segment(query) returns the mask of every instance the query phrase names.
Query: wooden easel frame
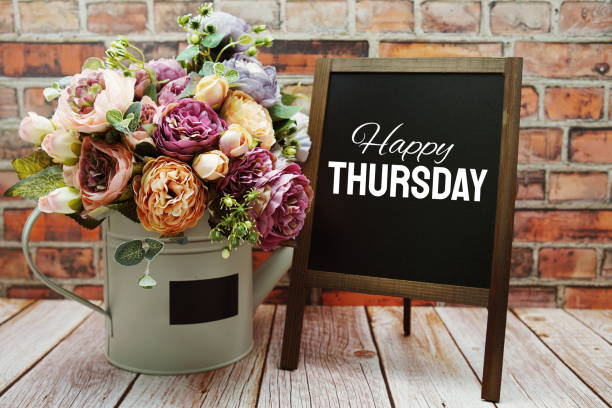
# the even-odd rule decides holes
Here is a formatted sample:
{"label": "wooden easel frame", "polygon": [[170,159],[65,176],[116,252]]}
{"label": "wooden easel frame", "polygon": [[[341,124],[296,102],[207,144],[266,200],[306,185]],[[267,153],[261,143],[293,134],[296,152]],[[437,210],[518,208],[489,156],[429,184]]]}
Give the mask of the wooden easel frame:
{"label": "wooden easel frame", "polygon": [[410,299],[423,299],[488,307],[488,314],[481,398],[490,401],[499,401],[500,394],[508,294],[516,178],[522,62],[522,58],[427,58],[405,59],[381,58],[356,58],[352,59],[321,59],[317,61],[310,115],[309,134],[314,142],[310,157],[303,170],[311,182],[315,192],[324,125],[330,74],[334,72],[477,73],[499,73],[504,75],[504,90],[496,216],[490,285],[489,289],[448,285],[353,275],[307,269],[314,212],[310,212],[298,241],[293,260],[280,368],[292,370],[298,367],[300,344],[305,302],[310,288],[323,288],[405,297],[404,333],[410,335]]}

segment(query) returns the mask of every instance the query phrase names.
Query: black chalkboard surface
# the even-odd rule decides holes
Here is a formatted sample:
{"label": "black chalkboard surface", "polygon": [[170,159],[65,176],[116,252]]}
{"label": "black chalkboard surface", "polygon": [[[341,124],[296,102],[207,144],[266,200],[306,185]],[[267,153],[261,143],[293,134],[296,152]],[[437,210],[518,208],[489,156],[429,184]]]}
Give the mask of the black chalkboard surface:
{"label": "black chalkboard surface", "polygon": [[504,76],[499,73],[423,73],[333,72],[330,77],[315,196],[314,215],[308,269],[378,277],[486,288],[490,287],[490,277],[497,196]]}

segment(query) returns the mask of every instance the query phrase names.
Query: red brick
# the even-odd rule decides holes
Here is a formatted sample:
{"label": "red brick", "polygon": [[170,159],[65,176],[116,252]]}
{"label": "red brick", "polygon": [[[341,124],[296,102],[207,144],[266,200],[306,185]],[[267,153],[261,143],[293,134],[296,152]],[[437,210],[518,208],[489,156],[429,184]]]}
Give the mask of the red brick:
{"label": "red brick", "polygon": [[568,88],[554,87],[552,88],[547,88],[545,94],[545,105],[544,109],[547,118],[554,120],[573,119],[600,119],[603,114],[603,104],[604,88]]}
{"label": "red brick", "polygon": [[14,14],[12,1],[8,0],[2,0],[0,3],[0,33],[10,33],[14,31]]}
{"label": "red brick", "polygon": [[358,0],[356,7],[356,27],[357,31],[370,32],[412,32],[414,24],[413,1],[399,0],[390,1],[386,0]]}
{"label": "red brick", "polygon": [[490,25],[492,34],[507,34],[542,33],[550,31],[550,16],[551,8],[549,3],[543,2],[495,2],[491,8]]}
{"label": "red brick", "polygon": [[76,287],[75,288],[74,293],[78,295],[87,299],[94,300],[104,300],[104,290],[103,286],[99,285],[81,285]]}
{"label": "red brick", "polygon": [[549,200],[552,202],[575,201],[600,201],[605,200],[607,193],[608,178],[606,173],[598,172],[576,172],[574,173],[565,172],[561,173],[551,173],[549,181],[550,185],[549,192]]}
{"label": "red brick", "polygon": [[433,1],[427,1],[421,5],[422,23],[423,31],[428,32],[459,33],[475,33],[479,32],[480,23],[481,7],[480,3],[476,2],[455,2]]}
{"label": "red brick", "polygon": [[147,21],[147,7],[146,3],[121,2],[106,2],[88,5],[88,16],[87,25],[89,31],[100,33],[117,34],[140,33],[147,31],[146,25]]}
{"label": "red brick", "polygon": [[368,43],[364,41],[282,41],[275,41],[273,47],[264,50],[260,53],[259,58],[265,65],[275,65],[279,73],[286,74],[313,74],[316,63],[316,60],[321,57],[364,57],[368,55]]}
{"label": "red brick", "polygon": [[[81,227],[73,220],[66,216],[58,214],[43,214],[37,221],[33,229],[30,237],[31,241],[95,241],[100,239],[100,228],[89,230]],[[22,229],[25,222],[31,211],[23,209],[4,209],[4,229],[5,239],[9,241],[20,241]]]}
{"label": "red brick", "polygon": [[193,14],[197,13],[198,6],[202,3],[199,1],[155,1],[154,4],[155,28],[157,32],[184,32],[181,27],[177,23],[177,18],[180,16],[191,13]]}
{"label": "red brick", "polygon": [[575,278],[579,279],[594,278],[596,273],[597,263],[597,258],[595,249],[583,248],[542,248],[539,253],[539,261],[538,270],[541,278],[571,279]]}
{"label": "red brick", "polygon": [[32,1],[28,2],[19,2],[19,10],[21,21],[21,28],[23,32],[42,33],[51,33],[73,31],[79,31],[79,14],[77,1]]}
{"label": "red brick", "polygon": [[596,77],[611,76],[610,69],[612,50],[612,44],[602,43],[557,43],[535,42],[519,42],[515,44],[514,56],[523,57],[523,75],[565,78],[576,77]]}
{"label": "red brick", "polygon": [[10,298],[17,298],[40,299],[63,299],[64,297],[45,286],[37,285],[15,285],[7,288],[7,296]]}
{"label": "red brick", "polygon": [[24,91],[24,104],[26,112],[35,112],[42,116],[51,117],[55,110],[57,105],[57,100],[50,102],[46,101],[43,95],[43,88],[29,88]]}
{"label": "red brick", "polygon": [[220,5],[219,10],[232,14],[243,19],[248,23],[252,25],[257,25],[262,24],[266,25],[268,29],[278,29],[280,26],[280,7],[279,2],[267,0],[262,1],[248,0],[241,0],[237,1],[233,0],[225,0]]}
{"label": "red brick", "polygon": [[[3,196],[7,189],[11,187],[19,180],[16,173],[13,171],[0,171],[0,196]],[[3,200],[19,200],[22,198],[16,197],[2,197]]]}
{"label": "red brick", "polygon": [[94,256],[93,249],[89,248],[40,248],[37,250],[36,263],[39,269],[45,274],[52,277],[65,279],[70,278],[92,278],[96,276],[93,260]]}
{"label": "red brick", "polygon": [[565,292],[565,307],[572,308],[608,309],[612,308],[612,288],[609,287],[601,288],[566,287]]}
{"label": "red brick", "polygon": [[179,42],[134,42],[133,44],[137,47],[143,51],[147,60],[163,58],[174,58],[178,55],[179,51]]}
{"label": "red brick", "polygon": [[558,128],[528,128],[520,130],[519,140],[518,159],[519,163],[541,163],[559,161],[561,157],[562,139],[562,130]]}
{"label": "red brick", "polygon": [[0,75],[21,77],[22,76],[31,77],[42,76],[46,77],[71,75],[80,72],[84,60],[90,57],[104,57],[105,46],[99,43],[0,43],[0,60],[4,62],[0,66]]}
{"label": "red brick", "polygon": [[31,278],[29,268],[25,260],[22,250],[18,248],[0,248],[0,278],[17,279],[27,279]]}
{"label": "red brick", "polygon": [[534,87],[530,86],[526,86],[521,88],[521,100],[520,117],[525,118],[537,115],[538,107],[538,95]]}
{"label": "red brick", "polygon": [[30,143],[26,142],[19,138],[17,129],[0,129],[0,159],[12,159],[26,155],[30,153],[34,150],[34,146]]}
{"label": "red brick", "polygon": [[612,242],[612,211],[598,210],[585,210],[583,211],[516,211],[514,222],[514,236],[516,241],[525,242]]}
{"label": "red brick", "polygon": [[522,171],[517,173],[517,200],[543,200],[545,195],[545,176],[544,171]]}
{"label": "red brick", "polygon": [[602,266],[602,276],[607,277],[608,277],[612,276],[612,249],[609,249],[604,252],[604,260]]}
{"label": "red brick", "polygon": [[16,90],[13,88],[4,87],[0,87],[0,119],[18,117],[18,106]]}
{"label": "red brick", "polygon": [[556,288],[548,287],[511,287],[509,291],[509,307],[556,307]]}
{"label": "red brick", "polygon": [[275,288],[268,294],[262,303],[265,304],[287,304],[288,296],[288,288]]}
{"label": "red brick", "polygon": [[570,129],[570,160],[576,162],[599,163],[612,163],[612,128],[604,128],[600,129]]}
{"label": "red brick", "polygon": [[561,5],[559,27],[560,32],[579,35],[600,35],[612,33],[612,3],[606,2],[566,2]]}
{"label": "red brick", "polygon": [[511,277],[518,278],[529,277],[527,276],[531,275],[533,264],[533,253],[531,248],[512,248],[511,267]]}
{"label": "red brick", "polygon": [[381,42],[379,49],[379,53],[381,57],[455,57],[502,56],[502,45],[498,43],[411,43]]}
{"label": "red brick", "polygon": [[[396,297],[358,293],[354,292],[348,292],[332,290],[324,290],[321,294],[322,305],[339,306],[359,306],[363,305],[370,306],[399,306],[403,305],[403,299],[400,297]],[[430,305],[434,305],[437,303],[432,301],[414,300],[411,304],[417,306]]]}
{"label": "red brick", "polygon": [[346,31],[346,26],[348,10],[347,0],[288,0],[286,6],[286,15],[285,22],[287,31],[292,32],[326,32],[337,33]]}

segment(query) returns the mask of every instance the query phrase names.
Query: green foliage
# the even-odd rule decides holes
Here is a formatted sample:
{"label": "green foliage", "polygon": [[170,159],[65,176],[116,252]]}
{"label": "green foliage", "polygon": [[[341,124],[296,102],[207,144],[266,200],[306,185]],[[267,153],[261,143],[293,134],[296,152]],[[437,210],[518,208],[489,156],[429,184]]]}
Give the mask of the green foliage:
{"label": "green foliage", "polygon": [[13,160],[12,165],[20,179],[26,178],[52,165],[53,164],[52,159],[43,149],[36,149],[34,152],[27,156]]}
{"label": "green foliage", "polygon": [[297,106],[289,106],[282,103],[277,103],[279,104],[274,105],[268,109],[273,121],[284,119],[289,119],[301,110],[301,107]]}
{"label": "green foliage", "polygon": [[186,98],[190,97],[194,95],[197,85],[201,78],[201,76],[194,72],[192,72],[188,75],[190,76],[190,80],[188,84],[178,97],[179,99]]}
{"label": "green foliage", "polygon": [[145,243],[148,247],[146,250],[144,255],[146,259],[151,260],[160,252],[164,249],[164,244],[160,241],[150,238],[145,238]]}
{"label": "green foliage", "polygon": [[224,34],[220,32],[215,32],[217,33],[210,34],[206,36],[201,40],[200,44],[205,47],[208,48],[214,48],[218,46],[223,39],[224,38]]}
{"label": "green foliage", "polygon": [[93,70],[104,69],[105,67],[105,63],[102,59],[94,57],[91,57],[86,59],[82,66],[82,70],[87,69]]}
{"label": "green foliage", "polygon": [[131,266],[139,264],[144,258],[145,252],[142,241],[140,240],[132,240],[119,245],[116,250],[114,256],[115,261],[120,264],[124,266]]}
{"label": "green foliage", "polygon": [[67,214],[67,216],[75,220],[78,224],[87,229],[91,230],[97,228],[103,221],[103,219],[98,219],[87,216],[82,214],[75,213],[73,214]]}
{"label": "green foliage", "polygon": [[192,59],[199,55],[200,51],[199,46],[191,44],[180,52],[176,58],[177,61],[187,61]]}
{"label": "green foliage", "polygon": [[46,168],[19,181],[5,192],[5,196],[17,197],[21,197],[33,200],[36,200],[46,195],[56,189],[65,186],[63,175],[62,166],[54,165]]}
{"label": "green foliage", "polygon": [[156,83],[152,82],[145,88],[144,93],[145,96],[149,96],[152,100],[156,102],[158,97],[157,92],[157,88]]}
{"label": "green foliage", "polygon": [[136,223],[140,223],[137,213],[136,208],[136,204],[133,199],[129,199],[118,203],[114,203],[107,206],[110,209],[118,212],[132,221]]}
{"label": "green foliage", "polygon": [[141,116],[141,112],[142,106],[140,102],[134,102],[129,106],[124,115],[124,117],[128,117],[131,114],[133,114],[133,118],[128,126],[130,131],[134,131],[138,129],[140,124]]}

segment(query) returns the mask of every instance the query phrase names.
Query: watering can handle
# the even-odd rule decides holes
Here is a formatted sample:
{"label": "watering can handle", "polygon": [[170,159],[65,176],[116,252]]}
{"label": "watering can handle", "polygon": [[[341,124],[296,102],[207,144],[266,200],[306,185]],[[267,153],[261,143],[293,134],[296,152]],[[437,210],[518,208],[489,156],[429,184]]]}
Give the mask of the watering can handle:
{"label": "watering can handle", "polygon": [[39,279],[54,291],[83,305],[91,309],[104,315],[109,316],[108,312],[91,302],[59,286],[42,273],[34,264],[31,258],[29,248],[29,239],[33,226],[41,214],[40,210],[37,206],[28,218],[24,226],[22,234],[22,245],[25,258],[30,268]]}

